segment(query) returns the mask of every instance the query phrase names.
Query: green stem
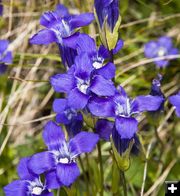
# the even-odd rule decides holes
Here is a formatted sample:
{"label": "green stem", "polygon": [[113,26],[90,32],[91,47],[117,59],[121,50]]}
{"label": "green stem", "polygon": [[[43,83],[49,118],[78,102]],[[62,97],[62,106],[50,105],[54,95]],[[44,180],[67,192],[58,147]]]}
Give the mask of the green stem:
{"label": "green stem", "polygon": [[103,167],[102,157],[101,150],[101,146],[100,141],[97,145],[98,149],[98,156],[100,167],[101,182],[101,188],[100,195],[103,196],[104,182]]}
{"label": "green stem", "polygon": [[57,196],[60,196],[60,187],[57,191]]}
{"label": "green stem", "polygon": [[84,177],[86,184],[87,196],[89,196],[89,190],[88,181],[88,177],[87,177],[85,169],[82,161],[81,157],[77,158],[79,159],[79,161],[81,168],[83,172]]}
{"label": "green stem", "polygon": [[127,196],[127,191],[126,180],[125,176],[124,171],[121,171],[120,169],[120,174],[122,182],[123,189],[124,195],[125,196]]}

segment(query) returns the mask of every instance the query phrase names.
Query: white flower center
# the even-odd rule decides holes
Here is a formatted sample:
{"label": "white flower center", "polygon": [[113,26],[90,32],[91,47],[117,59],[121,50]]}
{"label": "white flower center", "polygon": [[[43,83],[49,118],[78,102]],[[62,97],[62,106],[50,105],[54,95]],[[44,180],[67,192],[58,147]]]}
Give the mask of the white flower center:
{"label": "white flower center", "polygon": [[69,159],[65,157],[66,158],[61,158],[60,157],[59,162],[64,164],[69,163]]}
{"label": "white flower center", "polygon": [[96,69],[98,69],[102,67],[104,65],[100,62],[96,61],[93,63],[93,67]]}
{"label": "white flower center", "polygon": [[43,188],[41,187],[37,187],[37,186],[32,189],[32,194],[38,195],[42,195],[41,194],[43,190]]}
{"label": "white flower center", "polygon": [[160,49],[158,51],[158,57],[160,57],[165,56],[166,52],[166,49],[164,47],[160,47]]}
{"label": "white flower center", "polygon": [[83,93],[86,94],[86,93],[88,86],[87,84],[82,84],[79,86],[79,90]]}
{"label": "white flower center", "polygon": [[86,94],[87,92],[88,86],[89,88],[90,81],[86,81],[84,80],[78,79],[77,86],[78,88],[82,93]]}
{"label": "white flower center", "polygon": [[130,100],[128,99],[126,99],[126,102],[122,104],[117,103],[116,108],[116,113],[115,111],[116,115],[129,117],[131,114],[131,107]]}
{"label": "white flower center", "polygon": [[63,20],[62,19],[62,23],[64,27],[66,34],[66,35],[70,35],[70,28],[67,22]]}

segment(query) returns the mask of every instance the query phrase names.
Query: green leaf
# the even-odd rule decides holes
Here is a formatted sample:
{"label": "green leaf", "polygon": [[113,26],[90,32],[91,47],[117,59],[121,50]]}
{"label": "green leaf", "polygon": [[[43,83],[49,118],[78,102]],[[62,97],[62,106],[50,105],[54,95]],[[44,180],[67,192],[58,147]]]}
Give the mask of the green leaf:
{"label": "green leaf", "polygon": [[97,192],[100,192],[101,190],[101,178],[100,171],[98,167],[98,165],[94,159],[91,159],[91,164],[90,165],[92,169],[92,173],[93,177],[92,179],[94,180],[94,183],[96,187]]}

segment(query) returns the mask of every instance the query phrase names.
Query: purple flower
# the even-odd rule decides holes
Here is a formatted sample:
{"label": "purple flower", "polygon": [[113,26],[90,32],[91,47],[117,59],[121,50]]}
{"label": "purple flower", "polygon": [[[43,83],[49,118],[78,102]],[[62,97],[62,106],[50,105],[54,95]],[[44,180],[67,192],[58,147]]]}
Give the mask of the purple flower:
{"label": "purple flower", "polygon": [[3,14],[3,7],[2,0],[0,0],[0,16],[4,15]]}
{"label": "purple flower", "polygon": [[[87,53],[92,63],[94,70],[95,73],[101,75],[105,78],[108,79],[112,79],[115,75],[115,69],[116,69],[114,64],[110,62],[106,63],[104,63],[106,59],[109,59],[110,57],[110,51],[102,45],[98,48],[96,46],[95,40],[88,35],[86,34],[80,34],[75,41],[70,39],[65,40],[65,44],[74,49],[76,49],[78,54],[80,54],[84,52]],[[117,54],[119,50],[123,47],[123,41],[121,40],[119,40],[114,50],[113,51],[114,54]]]}
{"label": "purple flower", "polygon": [[68,9],[62,5],[60,3],[58,6],[57,4],[55,11],[50,11],[46,12],[42,15],[40,20],[40,24],[46,27],[45,29],[41,30],[30,39],[30,43],[33,44],[49,44],[53,42],[56,42],[59,46],[63,64],[66,66],[70,67],[74,62],[74,58],[76,55],[76,51],[66,46],[64,40],[70,37],[72,39],[76,39],[78,35],[75,31],[77,28],[85,26],[90,24],[94,19],[94,15],[91,13],[86,13],[78,15],[73,15],[69,14]]}
{"label": "purple flower", "polygon": [[95,8],[99,23],[100,27],[102,28],[104,23],[107,17],[107,23],[112,33],[113,31],[113,30],[119,17],[119,0],[95,0],[94,5],[95,3]]}
{"label": "purple flower", "polygon": [[57,113],[56,117],[56,121],[57,123],[61,123],[65,125],[68,132],[69,137],[71,137],[75,135],[80,132],[80,131],[82,127],[83,121],[83,117],[81,113],[74,109],[68,106],[68,102],[67,99],[62,99],[62,98],[60,99],[55,99],[53,103],[53,111]]}
{"label": "purple flower", "polygon": [[13,63],[12,62],[12,53],[9,51],[7,51],[9,42],[6,40],[0,40],[0,75],[4,73],[5,73],[5,72],[7,68],[7,64]]}
{"label": "purple flower", "polygon": [[88,53],[82,53],[76,57],[75,61],[75,65],[70,68],[67,73],[68,74],[59,74],[52,76],[50,80],[51,84],[56,92],[62,92],[67,93],[68,105],[70,107],[74,109],[81,109],[85,108],[92,94],[95,94],[99,96],[113,96],[116,90],[112,82],[112,81],[106,79],[102,76],[93,74],[94,69],[90,59],[87,54]]}
{"label": "purple flower", "polygon": [[20,180],[16,180],[4,187],[4,191],[6,195],[7,196],[13,196],[17,195],[18,196],[33,196],[37,195],[46,196],[52,196],[53,194],[48,191],[49,187],[49,183],[46,182],[45,184],[42,183],[40,179],[40,176],[31,172],[28,168],[28,166],[27,166],[30,159],[29,157],[27,158],[22,158],[20,162],[17,169],[18,170],[18,174],[20,178]]}
{"label": "purple flower", "polygon": [[119,87],[116,94],[112,97],[104,98],[92,97],[89,102],[88,106],[91,113],[96,116],[105,117],[111,117],[115,118],[115,127],[122,139],[130,139],[133,137],[137,130],[138,123],[134,115],[144,111],[154,111],[158,109],[162,101],[162,98],[158,96],[146,95],[148,96],[139,96],[135,99],[130,99],[122,87]]}
{"label": "purple flower", "polygon": [[92,151],[99,139],[98,135],[93,133],[87,132],[81,132],[67,142],[61,127],[57,126],[54,122],[51,121],[47,123],[43,132],[43,138],[48,148],[48,151],[43,152],[33,155],[28,164],[30,170],[37,174],[41,174],[45,172],[51,171],[51,178],[58,179],[59,183],[65,186],[70,186],[76,179],[80,174],[78,166],[76,162],[76,158],[83,153],[88,153]]}
{"label": "purple flower", "polygon": [[[145,43],[144,49],[144,53],[147,58],[151,58],[162,57],[169,55],[174,55],[178,54],[178,49],[173,47],[172,39],[170,37],[164,36],[162,37],[161,37],[156,41],[151,41],[146,44]],[[165,60],[157,60],[153,62],[159,67],[165,67],[169,64],[169,60],[163,59]]]}
{"label": "purple flower", "polygon": [[64,39],[75,34],[75,29],[90,24],[94,19],[94,15],[91,13],[86,13],[78,15],[73,15],[69,14],[68,9],[62,5],[61,4],[57,5],[57,6],[55,11],[48,11],[44,13],[41,17],[40,22],[40,24],[46,27],[46,29],[41,30],[35,35],[30,39],[30,42],[34,44],[49,44],[53,42],[57,42],[58,43],[63,44],[63,39]]}
{"label": "purple flower", "polygon": [[169,97],[169,99],[170,103],[175,107],[177,116],[180,117],[180,92],[177,94]]}

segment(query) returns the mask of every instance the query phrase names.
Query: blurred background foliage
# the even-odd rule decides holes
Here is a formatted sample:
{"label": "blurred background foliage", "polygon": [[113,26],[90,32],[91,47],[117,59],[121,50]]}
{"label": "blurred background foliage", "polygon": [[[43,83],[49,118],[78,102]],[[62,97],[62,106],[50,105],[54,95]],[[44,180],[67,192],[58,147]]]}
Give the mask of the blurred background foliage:
{"label": "blurred background foliage", "polygon": [[[50,119],[54,119],[54,114],[52,111],[52,102],[54,98],[59,96],[54,93],[48,82],[49,77],[55,73],[65,71],[60,59],[56,45],[43,46],[29,45],[28,40],[37,30],[42,28],[39,24],[39,18],[42,13],[47,10],[53,10],[57,3],[63,3],[69,8],[71,13],[93,11],[93,0],[3,0],[4,13],[0,20],[0,39],[8,39],[11,43],[10,48],[13,52],[14,58],[13,64],[9,66],[7,73],[0,76],[0,195],[3,195],[2,187],[13,180],[17,179],[16,167],[20,158],[31,155],[44,149],[44,145],[41,136],[43,125]],[[119,36],[126,42],[123,48],[115,57],[115,61],[117,69],[115,81],[117,85],[122,84],[128,92],[130,96],[134,97],[141,94],[149,94],[152,79],[159,73],[163,74],[162,89],[166,97],[175,93],[180,89],[180,60],[173,60],[167,68],[162,70],[158,70],[153,63],[147,63],[143,53],[143,45],[150,40],[159,38],[159,36],[166,35],[173,37],[174,45],[180,49],[180,0],[122,0],[120,3],[120,10],[122,18],[122,22],[119,31]],[[166,103],[165,111],[161,115],[160,119],[142,116],[139,126],[139,135],[141,143],[140,154],[137,156],[132,156],[130,169],[125,173],[128,186],[128,195],[139,195],[143,181],[143,174],[145,165],[147,164],[147,178],[145,184],[145,195],[164,195],[164,180],[175,180],[180,179],[180,166],[179,162],[180,152],[180,121],[175,115],[170,105]],[[87,186],[84,182],[84,178],[83,174],[70,189],[61,189],[61,195],[87,195],[87,188],[89,188],[92,195],[98,195],[100,184],[100,176],[97,161],[97,149],[91,155],[82,157],[83,165],[90,182]],[[109,143],[102,142],[105,185],[104,183],[104,191],[107,196],[113,191],[113,195],[121,195],[122,184],[119,180],[119,175],[110,155]],[[89,26],[80,30],[87,33],[95,38],[98,44],[100,43],[98,35],[97,25],[95,22]],[[155,137],[154,127],[160,127],[161,131],[159,133],[159,140]],[[87,129],[85,123],[83,129]]]}

